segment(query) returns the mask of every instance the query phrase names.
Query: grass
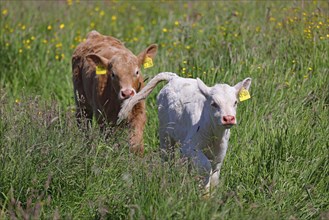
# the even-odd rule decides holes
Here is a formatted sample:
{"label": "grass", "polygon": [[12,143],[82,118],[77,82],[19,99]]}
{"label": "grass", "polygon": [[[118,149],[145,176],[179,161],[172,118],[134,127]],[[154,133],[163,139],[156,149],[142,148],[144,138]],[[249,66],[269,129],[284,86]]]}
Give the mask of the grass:
{"label": "grass", "polygon": [[[128,1],[118,2],[106,1],[88,2],[71,1],[1,1],[0,6],[1,11],[0,28],[0,64],[1,68],[0,83],[0,219],[226,219],[329,219],[329,140],[329,67],[329,23],[328,4],[323,1],[298,1],[272,2],[268,1],[196,2],[134,2]],[[178,157],[168,163],[162,163],[158,151],[158,122],[155,101],[160,85],[147,100],[148,121],[145,132],[146,155],[142,158],[129,154],[124,130],[110,130],[112,138],[106,140],[95,126],[87,135],[77,129],[74,116],[74,103],[71,76],[70,57],[75,47],[91,29],[119,38],[136,54],[154,42],[159,43],[159,51],[152,68],[143,70],[144,76],[151,77],[160,71],[173,71],[184,77],[200,77],[209,85],[221,82],[233,84],[249,76],[253,79],[251,90],[252,99],[239,104],[237,117],[239,124],[232,129],[229,149],[222,170],[220,185],[209,199],[204,199],[194,172],[188,172],[187,164]]]}

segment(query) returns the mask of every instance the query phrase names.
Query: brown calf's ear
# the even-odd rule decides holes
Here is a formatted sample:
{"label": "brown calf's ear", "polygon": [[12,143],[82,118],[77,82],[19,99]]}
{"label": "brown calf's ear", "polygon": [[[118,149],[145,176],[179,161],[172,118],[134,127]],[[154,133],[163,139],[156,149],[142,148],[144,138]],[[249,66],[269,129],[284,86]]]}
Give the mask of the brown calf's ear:
{"label": "brown calf's ear", "polygon": [[103,68],[107,68],[109,61],[107,58],[100,56],[96,54],[88,54],[87,56],[86,54],[86,59],[90,66],[93,66],[91,67],[96,68],[96,66],[102,66]]}
{"label": "brown calf's ear", "polygon": [[139,65],[142,65],[144,62],[146,57],[148,57],[152,59],[154,59],[157,53],[158,47],[156,44],[152,44],[143,51],[140,53],[139,53],[137,57],[138,57]]}

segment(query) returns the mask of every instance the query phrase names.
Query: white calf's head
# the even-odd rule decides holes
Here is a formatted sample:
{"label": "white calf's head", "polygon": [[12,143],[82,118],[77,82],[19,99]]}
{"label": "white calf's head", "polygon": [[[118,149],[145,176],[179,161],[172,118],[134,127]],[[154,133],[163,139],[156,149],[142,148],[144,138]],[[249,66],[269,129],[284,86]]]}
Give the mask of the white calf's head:
{"label": "white calf's head", "polygon": [[205,96],[207,100],[205,108],[208,108],[211,113],[210,116],[215,123],[226,128],[229,128],[237,123],[236,116],[236,109],[238,101],[238,95],[242,88],[243,89],[249,90],[251,83],[251,78],[247,78],[232,87],[226,84],[217,84],[213,87],[209,87],[204,84],[203,81],[197,78],[198,87],[202,94]]}

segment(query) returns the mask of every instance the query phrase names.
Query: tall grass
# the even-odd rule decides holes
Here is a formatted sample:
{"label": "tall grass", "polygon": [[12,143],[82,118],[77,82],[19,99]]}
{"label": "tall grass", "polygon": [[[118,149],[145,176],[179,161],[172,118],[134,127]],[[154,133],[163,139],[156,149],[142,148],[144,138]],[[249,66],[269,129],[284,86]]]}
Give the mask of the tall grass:
{"label": "tall grass", "polygon": [[[71,0],[67,1],[1,1],[0,40],[0,116],[0,219],[72,219],[277,219],[329,219],[329,140],[329,67],[329,5],[323,1],[268,1],[192,2],[106,1],[88,2]],[[161,71],[173,71],[184,77],[200,77],[210,86],[218,82],[234,84],[248,76],[252,77],[251,99],[238,105],[238,125],[232,129],[229,149],[222,170],[220,185],[207,200],[198,185],[198,174],[188,171],[187,162],[177,156],[172,162],[162,163],[158,151],[158,123],[155,99],[161,85],[147,98],[147,109],[148,121],[145,132],[146,155],[142,158],[129,154],[125,129],[108,130],[112,138],[106,139],[96,126],[87,133],[80,132],[75,124],[73,92],[71,78],[70,57],[74,49],[92,29],[119,38],[136,54],[152,43],[158,43],[159,51],[153,68],[143,70],[143,74],[148,78]]]}

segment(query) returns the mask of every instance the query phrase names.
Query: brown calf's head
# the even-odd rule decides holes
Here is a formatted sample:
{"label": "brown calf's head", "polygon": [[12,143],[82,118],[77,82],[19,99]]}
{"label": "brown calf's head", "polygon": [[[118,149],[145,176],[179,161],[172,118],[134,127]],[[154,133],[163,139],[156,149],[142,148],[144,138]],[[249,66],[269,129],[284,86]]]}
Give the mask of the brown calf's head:
{"label": "brown calf's head", "polygon": [[152,44],[143,51],[138,55],[136,56],[129,51],[128,50],[124,50],[116,53],[109,59],[103,56],[96,54],[88,54],[85,59],[88,61],[89,65],[96,69],[96,67],[100,67],[106,70],[106,74],[108,75],[110,80],[111,86],[117,95],[119,100],[123,100],[128,98],[136,94],[142,85],[143,79],[141,73],[141,67],[147,57],[154,59],[157,51],[157,45]]}

